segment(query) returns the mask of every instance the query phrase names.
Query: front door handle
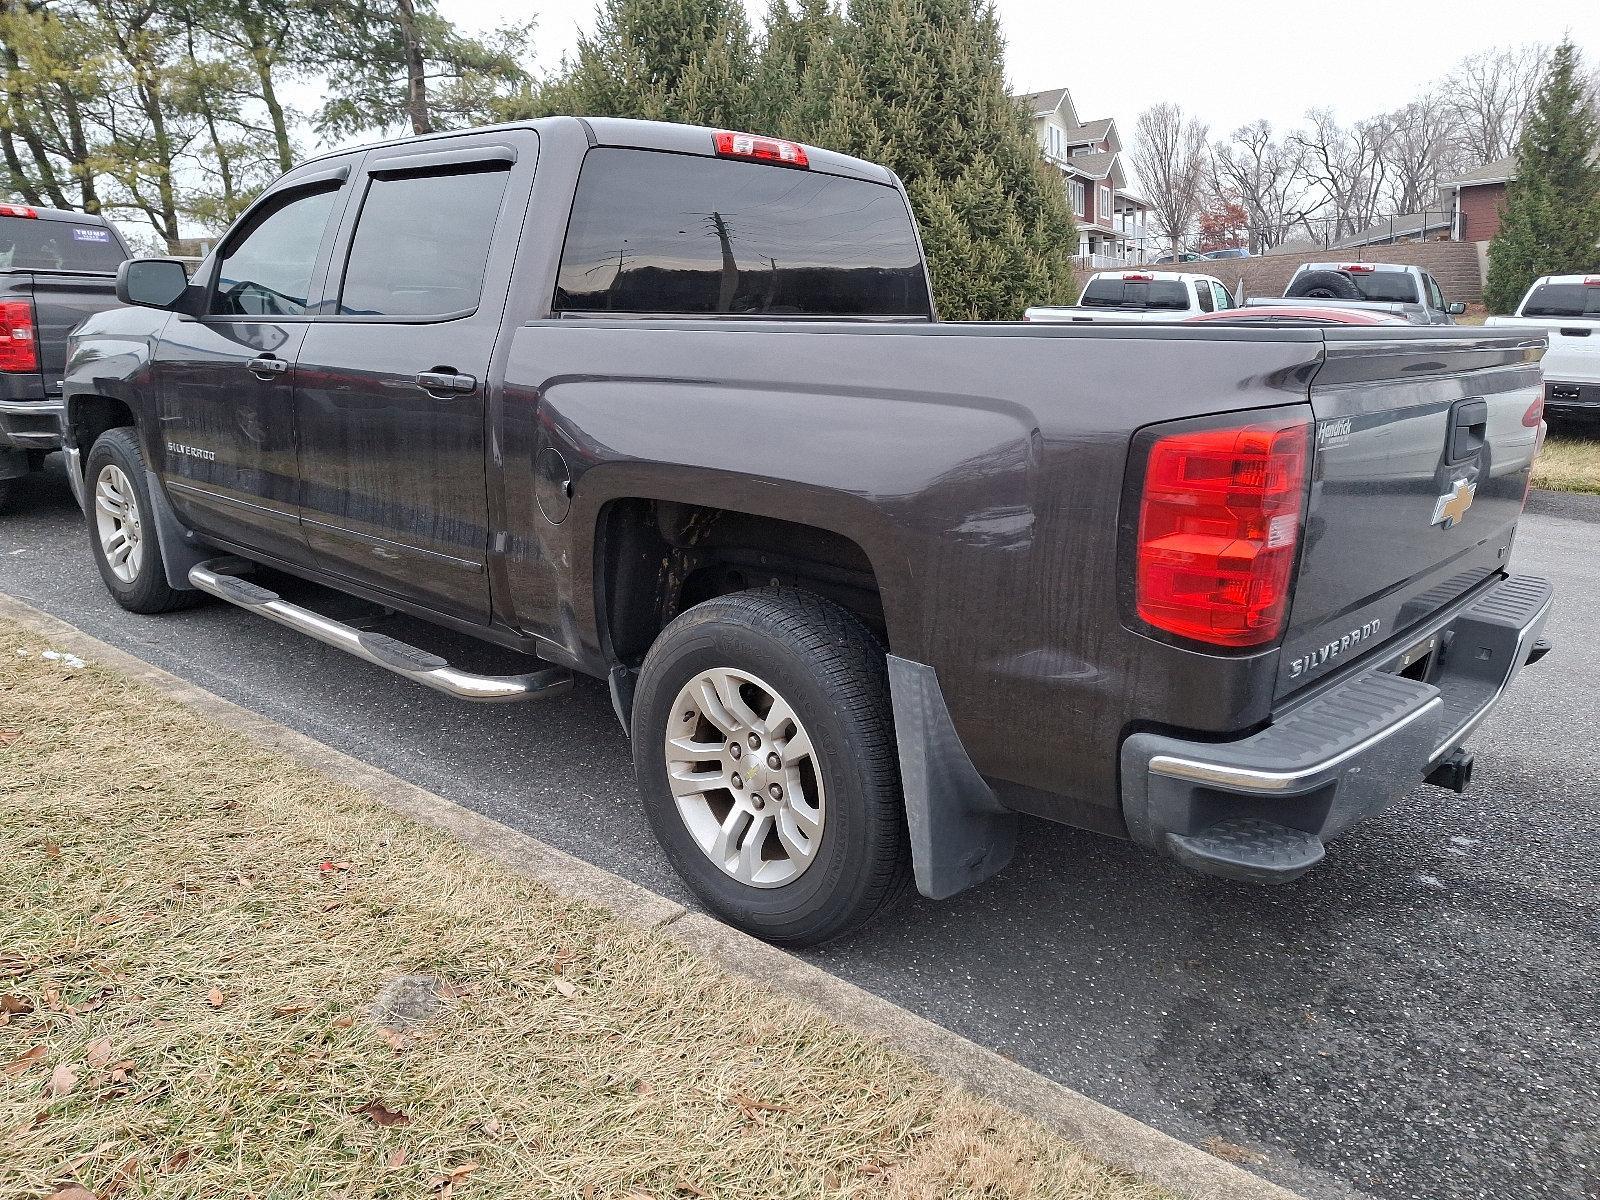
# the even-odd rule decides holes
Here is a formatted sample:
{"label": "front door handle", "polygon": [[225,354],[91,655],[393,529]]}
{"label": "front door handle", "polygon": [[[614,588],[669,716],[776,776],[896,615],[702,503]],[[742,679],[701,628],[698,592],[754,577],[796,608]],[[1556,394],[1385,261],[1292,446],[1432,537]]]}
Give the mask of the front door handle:
{"label": "front door handle", "polygon": [[264,381],[268,381],[287,372],[289,366],[288,362],[269,353],[260,355],[250,361],[248,368],[250,372]]}
{"label": "front door handle", "polygon": [[423,390],[433,394],[471,394],[476,390],[477,380],[473,375],[459,373],[446,369],[418,373],[414,380]]}

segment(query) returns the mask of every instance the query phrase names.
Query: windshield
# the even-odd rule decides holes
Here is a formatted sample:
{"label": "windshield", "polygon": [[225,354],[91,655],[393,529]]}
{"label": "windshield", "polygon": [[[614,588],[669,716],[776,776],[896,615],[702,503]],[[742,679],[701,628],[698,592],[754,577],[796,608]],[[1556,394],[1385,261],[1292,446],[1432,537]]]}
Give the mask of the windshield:
{"label": "windshield", "polygon": [[1369,273],[1361,272],[1350,272],[1350,277],[1364,300],[1382,302],[1416,303],[1420,300],[1413,276],[1409,272],[1377,270]]}
{"label": "windshield", "polygon": [[1164,280],[1148,282],[1107,278],[1091,280],[1079,301],[1082,307],[1131,307],[1157,310],[1186,311],[1189,307],[1186,285],[1179,281]]}
{"label": "windshield", "polygon": [[59,270],[114,273],[127,256],[110,230],[104,226],[22,217],[0,217],[0,269]]}
{"label": "windshield", "polygon": [[1570,318],[1575,317],[1600,317],[1600,286],[1587,286],[1583,284],[1544,284],[1535,288],[1523,306],[1522,315],[1528,317]]}

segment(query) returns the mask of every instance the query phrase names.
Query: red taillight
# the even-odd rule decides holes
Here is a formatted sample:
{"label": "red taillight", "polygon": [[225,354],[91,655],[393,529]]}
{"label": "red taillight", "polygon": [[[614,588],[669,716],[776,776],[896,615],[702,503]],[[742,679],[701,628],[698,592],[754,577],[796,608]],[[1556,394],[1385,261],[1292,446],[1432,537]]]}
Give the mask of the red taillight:
{"label": "red taillight", "polygon": [[1529,428],[1538,428],[1543,419],[1545,404],[1545,397],[1542,390],[1524,413],[1521,424]]}
{"label": "red taillight", "polygon": [[1128,282],[1152,282],[1154,278],[1153,275],[1141,273],[1125,273],[1122,277],[1123,281]]}
{"label": "red taillight", "polygon": [[38,219],[38,213],[33,207],[9,204],[0,204],[0,216],[15,217],[29,219]]}
{"label": "red taillight", "polygon": [[1159,438],[1150,451],[1141,505],[1137,550],[1137,611],[1141,619],[1160,630],[1219,646],[1244,647],[1270,642],[1279,635],[1286,611],[1299,528],[1309,444],[1307,423],[1287,420],[1232,428],[1178,433]]}
{"label": "red taillight", "polygon": [[33,372],[39,369],[37,347],[30,300],[0,300],[0,372]]}
{"label": "red taillight", "polygon": [[1589,276],[1584,278],[1584,286],[1589,287],[1600,287],[1600,277],[1594,276]]}
{"label": "red taillight", "polygon": [[1360,274],[1371,273],[1375,270],[1371,265],[1356,263],[1358,264],[1348,264],[1344,266],[1343,270],[1349,273],[1358,273]]}
{"label": "red taillight", "polygon": [[805,148],[798,143],[746,133],[721,131],[714,134],[716,151],[719,156],[747,159],[800,168],[808,168],[809,164]]}

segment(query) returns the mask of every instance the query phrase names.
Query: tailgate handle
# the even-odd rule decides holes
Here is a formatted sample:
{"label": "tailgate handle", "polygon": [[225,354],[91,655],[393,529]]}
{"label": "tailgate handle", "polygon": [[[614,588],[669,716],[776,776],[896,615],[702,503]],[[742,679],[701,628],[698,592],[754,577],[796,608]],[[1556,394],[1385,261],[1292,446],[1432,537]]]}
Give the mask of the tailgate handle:
{"label": "tailgate handle", "polygon": [[1485,443],[1488,411],[1486,400],[1469,400],[1459,402],[1452,408],[1447,446],[1447,461],[1453,465],[1476,458]]}

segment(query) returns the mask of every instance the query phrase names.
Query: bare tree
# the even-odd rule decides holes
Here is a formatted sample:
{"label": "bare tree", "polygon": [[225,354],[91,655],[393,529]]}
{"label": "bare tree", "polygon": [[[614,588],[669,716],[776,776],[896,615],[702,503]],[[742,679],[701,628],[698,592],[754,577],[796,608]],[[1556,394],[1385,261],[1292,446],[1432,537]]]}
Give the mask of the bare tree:
{"label": "bare tree", "polygon": [[1384,117],[1366,119],[1347,127],[1340,125],[1330,109],[1314,109],[1307,113],[1308,126],[1290,136],[1305,151],[1304,166],[1309,183],[1320,194],[1321,230],[1321,238],[1326,244],[1367,227],[1377,218],[1388,189],[1390,168],[1388,158],[1392,127]]}
{"label": "bare tree", "polygon": [[1523,45],[1486,50],[1463,59],[1444,79],[1441,93],[1457,124],[1459,138],[1476,166],[1513,155],[1538,91],[1553,48],[1540,42]]}
{"label": "bare tree", "polygon": [[1269,121],[1260,119],[1234,130],[1227,141],[1217,141],[1211,152],[1211,189],[1217,195],[1237,199],[1248,216],[1248,238],[1251,254],[1258,254],[1284,241],[1303,214],[1307,186],[1304,171],[1304,148],[1294,140],[1277,138]]}
{"label": "bare tree", "polygon": [[1389,130],[1383,146],[1388,168],[1385,207],[1396,213],[1416,213],[1438,204],[1439,187],[1444,181],[1480,164],[1464,146],[1459,119],[1441,94],[1430,92],[1382,118]]}
{"label": "bare tree", "polygon": [[1136,125],[1137,142],[1130,156],[1152,210],[1156,232],[1169,239],[1174,259],[1179,252],[1179,242],[1195,222],[1203,203],[1208,160],[1206,127],[1194,118],[1186,117],[1180,105],[1164,101],[1140,113]]}

